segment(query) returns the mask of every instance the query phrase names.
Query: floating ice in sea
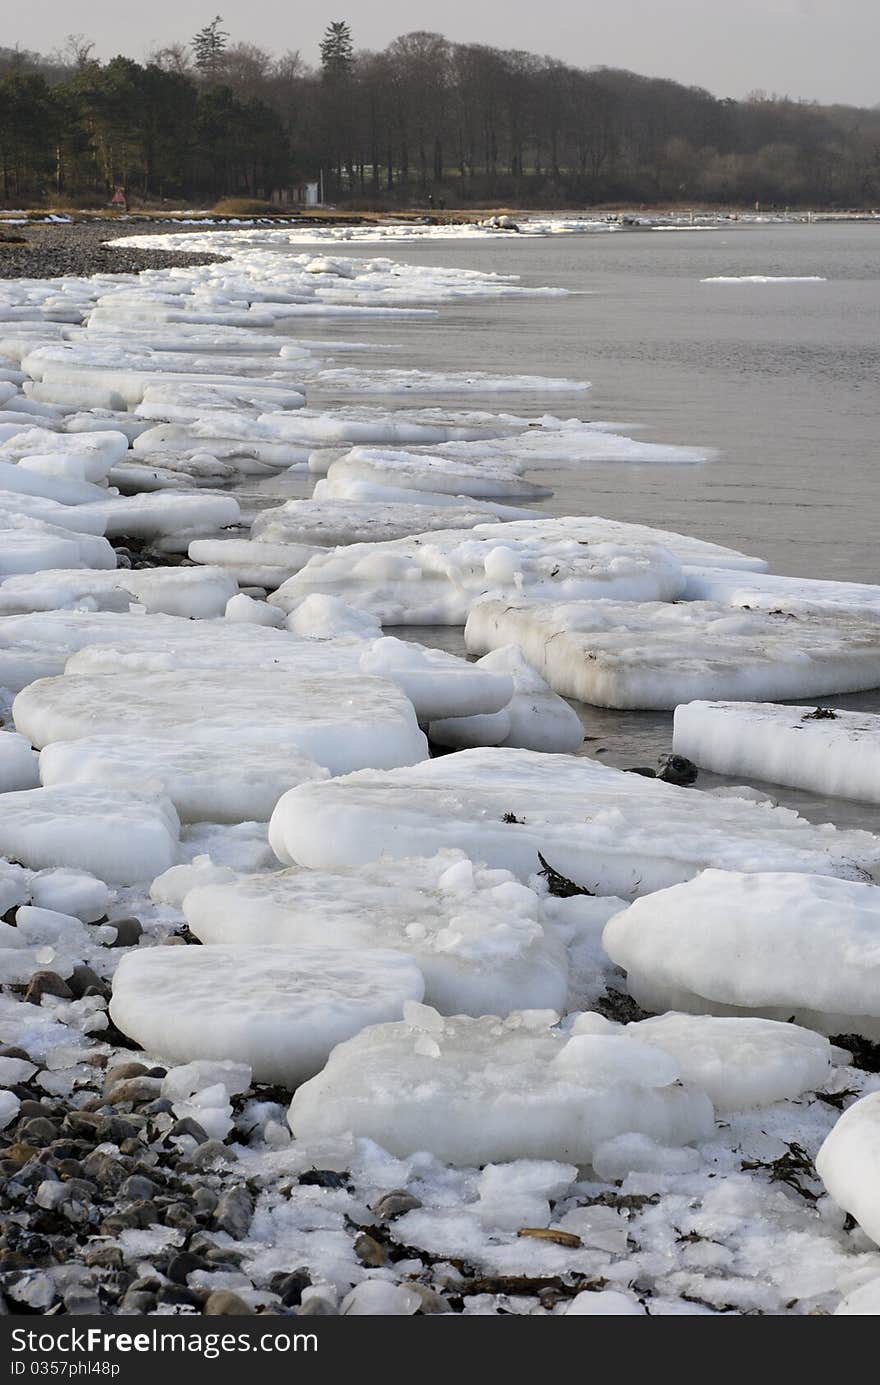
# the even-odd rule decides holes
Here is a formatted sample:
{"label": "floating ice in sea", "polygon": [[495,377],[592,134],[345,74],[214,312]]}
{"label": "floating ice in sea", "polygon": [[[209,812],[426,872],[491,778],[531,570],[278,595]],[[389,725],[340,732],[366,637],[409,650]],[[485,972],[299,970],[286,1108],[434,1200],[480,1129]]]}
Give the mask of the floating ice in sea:
{"label": "floating ice in sea", "polygon": [[520,1159],[560,1160],[579,1165],[589,1163],[595,1146],[623,1131],[641,1131],[674,1146],[708,1136],[714,1116],[708,1097],[679,1083],[677,1063],[666,1054],[627,1037],[588,1033],[566,1034],[553,1027],[557,1016],[547,1011],[516,1012],[504,1019],[443,1018],[428,1007],[408,1007],[402,1022],[376,1025],[334,1049],[323,1072],[296,1092],[288,1115],[295,1138],[307,1140],[349,1131],[372,1140],[399,1157],[425,1149],[447,1162],[469,1165]]}
{"label": "floating ice in sea", "polygon": [[476,868],[461,852],[444,852],[429,860],[382,861],[359,869],[333,873],[293,870],[247,876],[193,888],[184,898],[183,909],[191,929],[203,943],[297,946],[326,944],[359,953],[362,949],[389,948],[410,954],[424,976],[426,1001],[446,1014],[504,1014],[520,1008],[563,1008],[567,994],[568,970],[564,947],[553,927],[546,929],[539,896],[505,872]]}
{"label": "floating ice in sea", "polygon": [[463,535],[458,531],[443,531],[388,543],[360,544],[319,553],[272,595],[271,602],[289,611],[313,591],[330,593],[358,609],[368,610],[384,624],[463,624],[474,604],[491,594],[518,599],[521,593],[548,599],[563,597],[602,601],[673,600],[684,583],[679,562],[662,547],[625,547],[615,543],[584,545],[560,536],[559,542],[512,533],[507,543],[507,531],[520,529],[520,524],[503,524]]}
{"label": "floating ice in sea", "polygon": [[10,578],[0,586],[0,615],[70,608],[93,602],[98,608],[125,611],[132,601],[142,604],[146,611],[196,619],[215,618],[223,614],[227,603],[237,592],[238,583],[219,567],[173,567],[94,571],[86,570],[41,572]]}
{"label": "floating ice in sea", "polygon": [[47,457],[53,455],[77,457],[82,463],[85,473],[77,479],[94,483],[104,481],[112,465],[123,458],[130,444],[125,433],[102,430],[91,433],[62,434],[39,428],[27,428],[0,443],[0,460],[17,461],[34,456]]}
{"label": "floating ice in sea", "polygon": [[70,741],[56,741],[42,749],[39,772],[45,785],[90,784],[111,788],[134,785],[156,789],[173,803],[182,822],[266,822],[280,796],[296,783],[328,777],[328,772],[300,751],[297,725],[248,724],[220,718],[203,725],[186,726],[180,731],[166,730],[160,734],[101,734]]}
{"label": "floating ice in sea", "polygon": [[821,283],[828,282],[824,276],[780,276],[758,275],[745,275],[743,276],[716,276],[700,279],[700,283],[725,284],[782,284]]}
{"label": "floating ice in sea", "polygon": [[494,714],[498,719],[499,740],[488,740],[485,716],[449,718],[432,722],[429,728],[429,739],[437,744],[458,748],[495,744],[546,752],[574,753],[584,741],[584,727],[574,709],[550,689],[541,677],[529,666],[516,646],[507,646],[494,651],[477,662],[475,667],[509,674],[513,681],[514,694],[500,712]]}
{"label": "floating ice in sea", "polygon": [[7,511],[0,513],[0,582],[9,577],[21,574],[36,574],[49,569],[77,569],[90,567],[108,570],[116,568],[116,555],[108,540],[97,534],[66,529],[30,516]]}
{"label": "floating ice in sea", "polygon": [[[545,497],[550,493],[548,489],[523,480],[521,467],[497,460],[472,464],[468,461],[454,462],[434,454],[384,450],[378,447],[356,446],[331,464],[326,477],[331,484],[339,482],[370,483],[402,489],[445,493],[458,497],[490,498],[509,497],[530,500]],[[318,489],[316,498],[321,499],[325,491]]]}
{"label": "floating ice in sea", "polygon": [[775,871],[819,873],[851,880],[880,877],[880,839],[868,833],[812,826],[792,811],[740,798],[718,798],[617,770],[592,760],[508,749],[467,750],[386,773],[363,772],[321,784],[299,786],[280,799],[270,824],[270,843],[282,862],[318,869],[361,864],[387,856],[430,856],[442,848],[456,847],[491,866],[508,869],[525,881],[539,868],[538,852],[561,874],[599,894],[644,895],[687,880],[710,865],[732,871]]}
{"label": "floating ice in sea", "polygon": [[366,1026],[399,1017],[406,1001],[419,1000],[423,992],[422,974],[411,958],[389,950],[348,951],[327,946],[297,947],[218,946],[207,948],[165,947],[141,948],[124,956],[115,974],[110,1011],[114,1023],[143,1047],[178,1064],[207,1059],[250,1064],[255,1081],[279,1083],[290,1090],[320,1071],[333,1047]]}
{"label": "floating ice in sea", "polygon": [[257,542],[241,538],[198,539],[189,544],[189,556],[194,562],[225,570],[244,586],[260,586],[274,590],[303,567],[320,549],[300,544]]}
{"label": "floating ice in sea", "polygon": [[691,880],[640,899],[607,923],[602,940],[606,951],[627,973],[630,992],[641,1006],[654,1012],[670,1009],[699,1014],[753,1014],[796,1022],[832,1035],[853,1032],[880,1037],[880,892],[875,885],[823,874],[769,873],[766,859],[753,874],[711,869]]}
{"label": "floating ice in sea", "polygon": [[548,601],[488,599],[472,607],[464,634],[469,652],[483,654],[499,645],[518,644],[528,661],[558,693],[597,705],[627,709],[669,709],[699,698],[780,699],[856,691],[880,685],[880,624],[851,615],[794,617],[781,612],[735,610],[712,602],[667,603],[595,601],[552,603]]}
{"label": "floating ice in sea", "polygon": [[62,785],[4,794],[0,819],[0,852],[35,870],[63,866],[88,871],[109,884],[128,884],[151,879],[170,867],[175,861],[179,828],[178,818],[169,800],[155,794],[143,795],[119,788],[108,789],[89,785]]}
{"label": "floating ice in sea", "polygon": [[675,708],[673,749],[708,770],[749,780],[753,778],[807,789],[818,794],[880,802],[880,715],[823,708],[752,703],[693,701]]}
{"label": "floating ice in sea", "polygon": [[239,505],[234,496],[201,490],[196,492],[156,492],[89,502],[87,512],[101,516],[105,521],[105,532],[110,536],[120,535],[136,538],[146,538],[193,529],[211,532],[238,524],[241,518]]}
{"label": "floating ice in sea", "polygon": [[797,615],[820,614],[856,615],[880,620],[880,586],[867,584],[792,577],[766,573],[726,572],[694,565],[685,568],[686,584],[684,599],[717,601],[731,606],[770,611],[783,610]]}
{"label": "floating ice in sea", "polygon": [[850,1106],[839,1119],[823,1144],[816,1158],[816,1169],[832,1198],[853,1216],[867,1234],[880,1246],[880,1092],[873,1092]]}
{"label": "floating ice in sea", "polygon": [[325,500],[291,500],[279,507],[262,511],[255,519],[251,528],[251,537],[258,542],[311,545],[328,548],[341,545],[388,541],[434,530],[473,529],[476,525],[495,522],[484,502],[468,500],[437,508],[415,503],[348,502],[329,498]]}
{"label": "floating ice in sea", "polygon": [[[236,670],[234,678],[228,670],[208,669],[170,673],[119,672],[115,675],[74,675],[41,680],[20,691],[13,706],[16,725],[40,748],[54,741],[75,741],[84,737],[126,735],[160,740],[184,727],[224,730],[230,746],[256,726],[263,737],[275,736],[336,774],[368,765],[385,767],[414,762],[426,756],[426,746],[411,703],[392,684],[372,677],[337,674],[333,679],[333,697],[328,697],[328,674]],[[146,764],[151,752],[146,748],[130,752]],[[265,739],[256,755],[262,764],[267,751]]]}

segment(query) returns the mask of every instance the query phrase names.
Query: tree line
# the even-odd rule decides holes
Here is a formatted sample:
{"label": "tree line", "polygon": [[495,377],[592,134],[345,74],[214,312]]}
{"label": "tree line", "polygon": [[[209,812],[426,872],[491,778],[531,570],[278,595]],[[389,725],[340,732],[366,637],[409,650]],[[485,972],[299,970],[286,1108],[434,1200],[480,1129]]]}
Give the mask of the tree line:
{"label": "tree line", "polygon": [[326,28],[319,67],[310,69],[294,50],[277,57],[250,43],[231,43],[218,15],[186,44],[156,49],[143,64],[123,55],[99,63],[88,40],[73,35],[51,56],[0,46],[0,200],[7,205],[83,200],[100,206],[118,186],[133,200],[211,203],[223,197],[280,198],[304,180],[321,180],[326,199],[354,206],[503,204],[557,207],[618,203],[870,207],[880,204],[880,108],[825,106],[757,92],[742,101],[716,97],[701,88],[609,68],[582,69],[522,51],[451,42],[438,34],[418,31],[398,37],[383,52],[357,51],[348,23],[336,20]]}

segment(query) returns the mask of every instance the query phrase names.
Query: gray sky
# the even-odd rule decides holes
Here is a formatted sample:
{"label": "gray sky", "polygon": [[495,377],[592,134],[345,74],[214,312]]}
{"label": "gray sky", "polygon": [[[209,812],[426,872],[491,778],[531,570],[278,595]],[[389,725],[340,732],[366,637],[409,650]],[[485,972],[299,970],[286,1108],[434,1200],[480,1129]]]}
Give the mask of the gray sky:
{"label": "gray sky", "polygon": [[880,104],[880,3],[876,0],[542,0],[538,5],[511,0],[337,0],[329,10],[323,5],[298,6],[276,0],[153,0],[141,6],[117,0],[0,0],[6,12],[0,42],[48,51],[73,30],[93,38],[101,58],[120,52],[142,59],[153,44],[187,40],[220,9],[233,40],[254,42],[273,51],[297,49],[314,64],[321,32],[329,19],[346,18],[351,23],[357,47],[380,49],[399,34],[418,29],[435,30],[454,40],[480,42],[550,54],[580,66],[613,65],[706,87],[720,95],[741,97],[755,88],[806,99],[868,105]]}

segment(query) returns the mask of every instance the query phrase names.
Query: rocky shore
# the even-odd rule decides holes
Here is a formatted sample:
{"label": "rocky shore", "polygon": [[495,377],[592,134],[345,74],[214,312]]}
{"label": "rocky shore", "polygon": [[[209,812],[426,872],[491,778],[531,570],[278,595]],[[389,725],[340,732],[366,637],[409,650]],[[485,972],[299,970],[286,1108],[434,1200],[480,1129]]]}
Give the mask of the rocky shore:
{"label": "rocky shore", "polygon": [[[45,279],[113,273],[135,273],[148,269],[160,269],[183,265],[198,265],[224,260],[226,256],[126,247],[108,248],[106,241],[130,233],[131,228],[119,222],[99,221],[20,225],[0,223],[0,279],[38,278]],[[167,224],[143,225],[138,223],[138,234],[167,232]]]}

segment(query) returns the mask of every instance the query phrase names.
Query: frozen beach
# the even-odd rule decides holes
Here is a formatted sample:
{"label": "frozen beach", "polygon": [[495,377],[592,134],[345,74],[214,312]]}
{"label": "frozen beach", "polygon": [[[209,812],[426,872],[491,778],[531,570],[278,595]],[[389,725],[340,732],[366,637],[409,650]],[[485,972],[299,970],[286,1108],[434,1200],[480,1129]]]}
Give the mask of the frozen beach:
{"label": "frozen beach", "polygon": [[721,227],[658,237],[567,217],[456,227],[165,229],[101,253],[169,255],[145,271],[0,280],[0,1164],[0,1287],[10,1311],[117,1314],[840,1315],[880,1313],[880,789],[880,591],[865,382],[872,376],[875,227]]}

